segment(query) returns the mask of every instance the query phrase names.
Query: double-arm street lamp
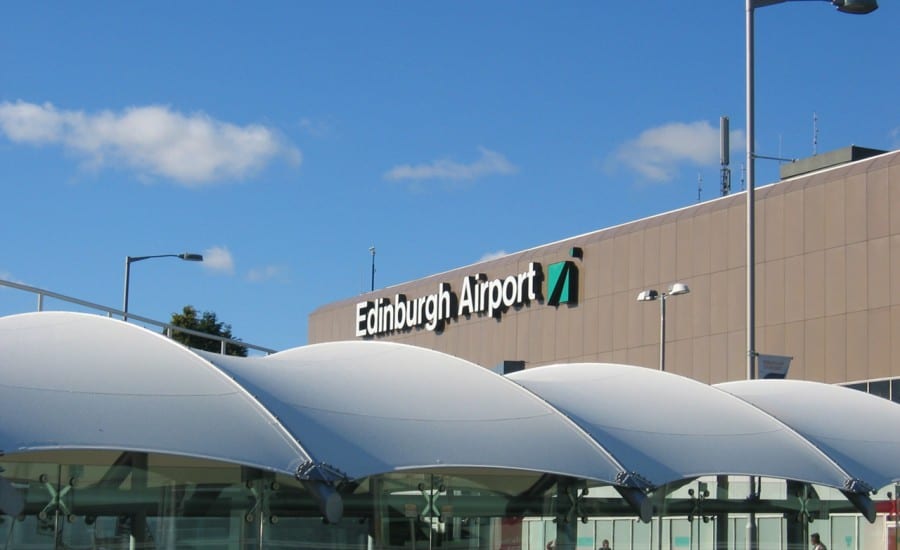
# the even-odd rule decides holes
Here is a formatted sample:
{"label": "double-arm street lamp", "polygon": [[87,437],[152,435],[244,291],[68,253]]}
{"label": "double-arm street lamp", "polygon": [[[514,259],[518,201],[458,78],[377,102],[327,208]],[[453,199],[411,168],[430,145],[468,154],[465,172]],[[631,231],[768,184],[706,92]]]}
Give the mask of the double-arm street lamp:
{"label": "double-arm street lamp", "polygon": [[124,292],[123,305],[123,320],[127,320],[130,279],[130,267],[132,263],[148,259],[172,257],[187,261],[191,261],[202,262],[204,257],[200,254],[192,253],[182,253],[180,254],[166,254],[142,256],[138,256],[134,257],[130,256],[126,256],[125,267]]}
{"label": "double-arm street lamp", "polygon": [[665,371],[665,350],[666,328],[666,302],[668,297],[686,294],[690,292],[689,288],[686,284],[680,283],[675,283],[670,288],[668,292],[661,293],[654,289],[645,290],[639,293],[636,300],[640,302],[656,301],[660,301],[660,342],[659,371]]}
{"label": "double-arm street lamp", "polygon": [[747,267],[747,379],[755,379],[755,360],[756,356],[755,343],[755,199],[754,195],[755,181],[755,160],[758,156],[755,152],[755,115],[754,78],[754,9],[792,1],[824,1],[836,6],[839,12],[854,14],[867,14],[877,9],[877,0],[746,0],[746,171],[747,182],[746,211]]}

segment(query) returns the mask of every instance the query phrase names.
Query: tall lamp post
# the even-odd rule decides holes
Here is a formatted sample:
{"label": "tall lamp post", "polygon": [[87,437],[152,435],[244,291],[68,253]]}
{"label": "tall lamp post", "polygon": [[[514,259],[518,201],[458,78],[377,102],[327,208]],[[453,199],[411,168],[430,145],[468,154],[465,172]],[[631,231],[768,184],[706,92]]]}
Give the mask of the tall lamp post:
{"label": "tall lamp post", "polygon": [[[755,349],[755,167],[755,160],[758,156],[755,151],[755,107],[754,84],[754,9],[792,1],[830,1],[840,12],[854,14],[867,14],[877,9],[877,0],[746,0],[746,127],[746,164],[747,174],[746,206],[747,302],[746,306],[747,366],[747,380],[756,378],[755,364],[757,353]],[[748,523],[747,546],[750,550],[757,550],[757,529],[754,514],[751,513]],[[758,497],[755,478],[750,477],[750,498]]]}
{"label": "tall lamp post", "polygon": [[[686,294],[690,292],[689,287],[683,283],[674,283],[669,289],[669,291],[660,293],[655,289],[648,289],[640,292],[637,297],[637,301],[642,302],[660,301],[660,334],[659,357],[659,371],[665,372],[666,317],[666,304],[668,297]],[[663,492],[661,498],[659,517],[657,525],[657,548],[662,550],[663,520],[664,512],[665,492]]]}
{"label": "tall lamp post", "polygon": [[140,256],[133,257],[129,256],[126,257],[125,266],[124,292],[123,303],[123,320],[127,320],[129,296],[130,276],[130,267],[132,263],[148,259],[159,258],[172,257],[187,261],[191,261],[202,262],[204,257],[200,254],[192,253],[184,253],[180,254],[167,254]]}
{"label": "tall lamp post", "polygon": [[820,1],[831,2],[840,12],[854,14],[867,14],[877,9],[877,0],[746,0],[746,165],[747,189],[746,193],[747,285],[747,379],[755,378],[755,199],[755,157],[755,121],[754,70],[754,9],[792,1]]}
{"label": "tall lamp post", "polygon": [[686,284],[680,283],[675,283],[670,288],[668,292],[661,293],[654,289],[645,290],[639,293],[636,300],[640,302],[656,301],[660,301],[660,344],[659,367],[659,371],[665,371],[665,352],[666,330],[666,302],[668,297],[686,294],[690,292],[689,288]]}

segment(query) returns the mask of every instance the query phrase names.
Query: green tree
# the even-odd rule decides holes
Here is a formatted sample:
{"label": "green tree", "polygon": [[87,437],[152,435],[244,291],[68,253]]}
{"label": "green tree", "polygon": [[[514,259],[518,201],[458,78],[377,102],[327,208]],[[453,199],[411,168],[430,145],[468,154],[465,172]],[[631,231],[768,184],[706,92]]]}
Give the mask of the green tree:
{"label": "green tree", "polygon": [[[170,323],[175,326],[230,339],[235,339],[232,334],[230,324],[218,321],[215,313],[206,311],[199,315],[196,309],[190,305],[186,305],[181,313],[173,313]],[[221,341],[182,332],[175,330],[173,334],[173,339],[192,348],[214,352],[221,352]],[[226,355],[247,357],[247,347],[236,344],[226,343]]]}

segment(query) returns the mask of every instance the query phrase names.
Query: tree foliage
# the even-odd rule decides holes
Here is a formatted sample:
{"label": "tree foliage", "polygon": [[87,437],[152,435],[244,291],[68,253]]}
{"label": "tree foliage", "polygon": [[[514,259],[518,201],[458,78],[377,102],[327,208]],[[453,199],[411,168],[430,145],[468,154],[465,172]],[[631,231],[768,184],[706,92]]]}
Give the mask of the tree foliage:
{"label": "tree foliage", "polygon": [[[180,313],[173,313],[170,324],[176,326],[230,339],[235,339],[232,334],[230,324],[218,321],[215,312],[204,311],[201,315],[192,305],[186,305]],[[173,339],[192,348],[214,352],[221,352],[221,341],[179,331],[174,331]],[[247,357],[247,347],[236,344],[226,343],[226,355]]]}

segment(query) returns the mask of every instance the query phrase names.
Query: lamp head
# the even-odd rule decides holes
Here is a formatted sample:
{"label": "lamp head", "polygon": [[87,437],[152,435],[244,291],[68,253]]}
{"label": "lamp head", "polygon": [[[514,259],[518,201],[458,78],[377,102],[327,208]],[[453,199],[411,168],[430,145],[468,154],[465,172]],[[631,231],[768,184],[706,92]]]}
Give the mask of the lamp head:
{"label": "lamp head", "polygon": [[192,253],[183,253],[176,255],[181,259],[187,261],[195,261],[202,262],[204,257],[200,254]]}
{"label": "lamp head", "polygon": [[674,283],[670,288],[668,295],[673,296],[682,294],[686,294],[690,292],[688,285],[681,283]]}
{"label": "lamp head", "polygon": [[867,14],[875,11],[878,7],[876,0],[832,0],[832,4],[835,5],[840,12],[852,14]]}
{"label": "lamp head", "polygon": [[640,292],[637,297],[637,301],[652,301],[656,300],[659,296],[658,290],[653,289],[649,289]]}

